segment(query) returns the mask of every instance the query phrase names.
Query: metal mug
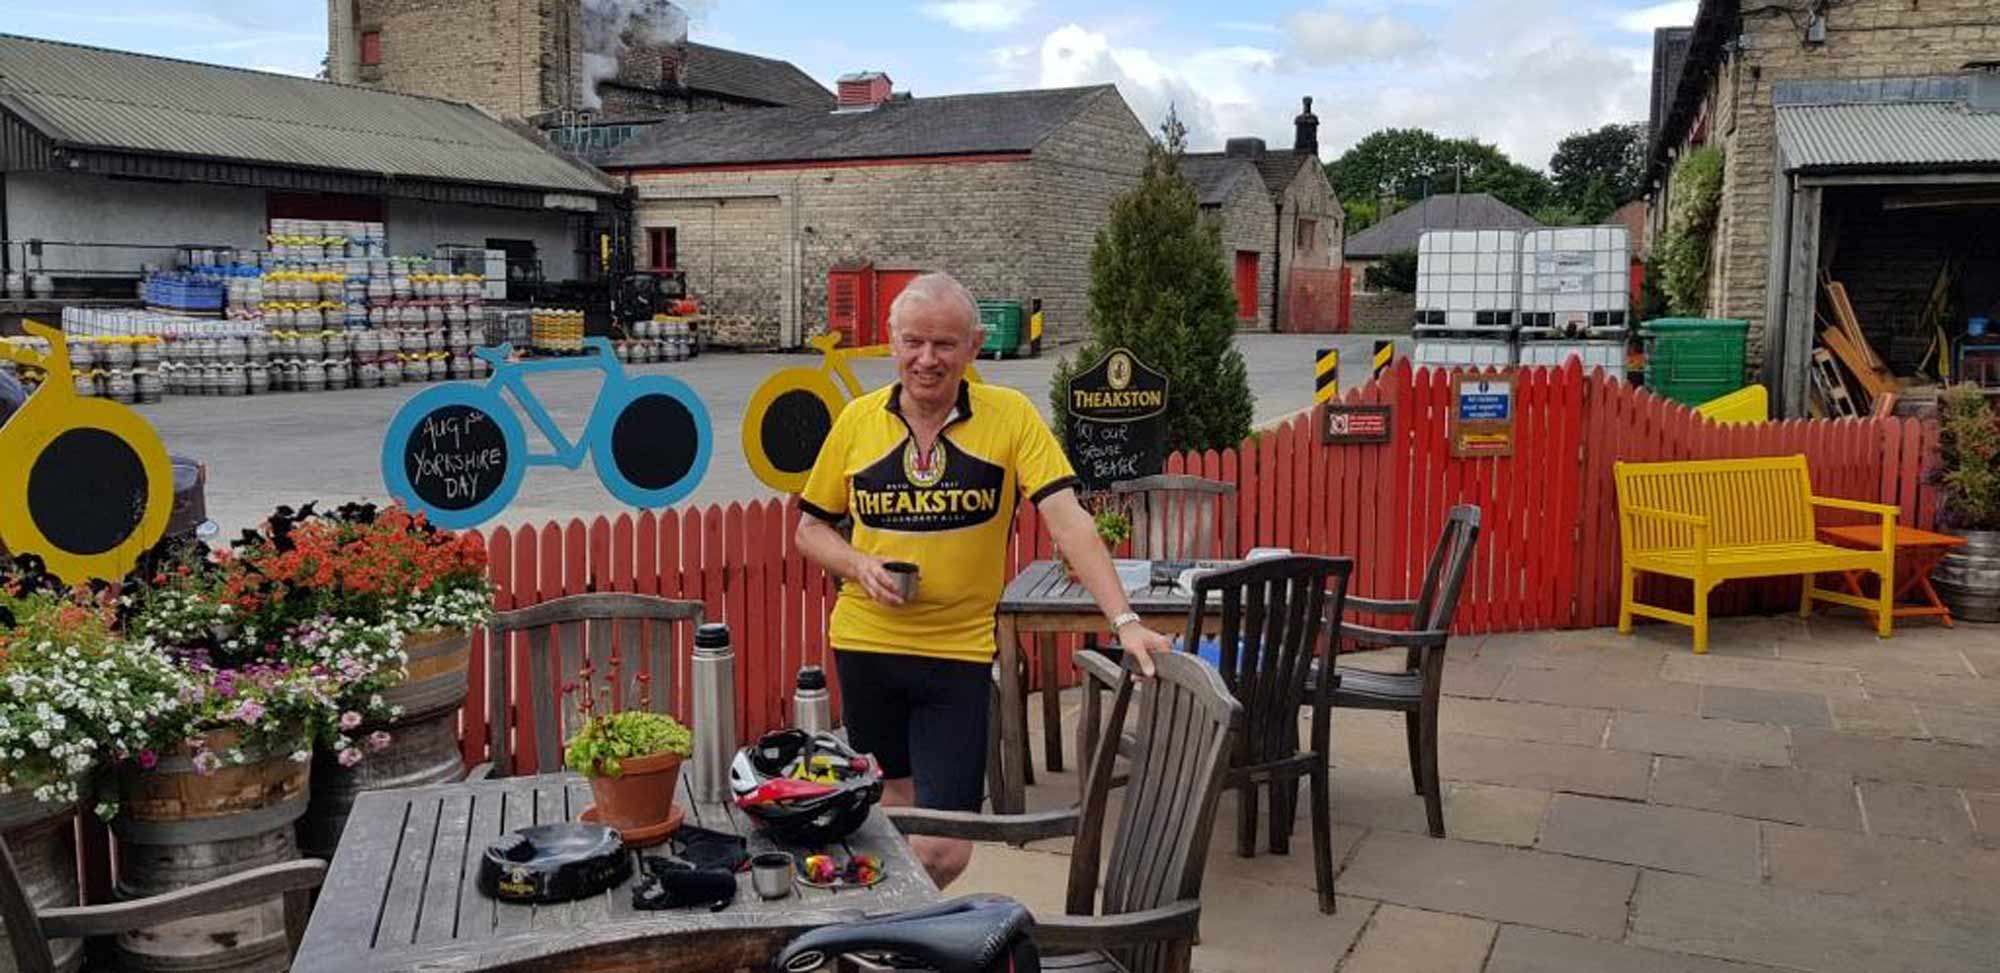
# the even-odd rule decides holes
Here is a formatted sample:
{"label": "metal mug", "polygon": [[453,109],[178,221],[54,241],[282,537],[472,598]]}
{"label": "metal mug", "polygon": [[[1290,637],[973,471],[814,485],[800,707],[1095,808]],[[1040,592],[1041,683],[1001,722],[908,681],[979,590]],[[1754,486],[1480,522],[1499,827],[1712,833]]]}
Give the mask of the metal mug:
{"label": "metal mug", "polygon": [[753,888],[762,899],[769,900],[781,899],[791,894],[795,878],[795,862],[793,856],[784,852],[763,852],[752,857],[750,865]]}
{"label": "metal mug", "polygon": [[907,603],[915,600],[918,591],[919,567],[914,563],[899,561],[889,561],[882,566],[897,580],[896,589],[903,601]]}

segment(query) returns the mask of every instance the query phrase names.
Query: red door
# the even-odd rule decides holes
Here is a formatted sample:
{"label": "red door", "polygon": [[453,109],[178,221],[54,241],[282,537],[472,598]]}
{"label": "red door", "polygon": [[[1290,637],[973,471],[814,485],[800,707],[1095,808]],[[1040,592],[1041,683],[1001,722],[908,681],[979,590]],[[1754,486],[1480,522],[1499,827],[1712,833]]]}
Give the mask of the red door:
{"label": "red door", "polygon": [[1238,307],[1237,313],[1240,320],[1255,321],[1258,311],[1258,279],[1259,255],[1256,251],[1240,250],[1235,252],[1234,271],[1234,288]]}
{"label": "red door", "polygon": [[857,342],[864,345],[888,343],[889,339],[889,312],[894,300],[908,284],[924,272],[918,268],[887,268],[877,267],[876,272],[876,305],[872,330],[860,336]]}

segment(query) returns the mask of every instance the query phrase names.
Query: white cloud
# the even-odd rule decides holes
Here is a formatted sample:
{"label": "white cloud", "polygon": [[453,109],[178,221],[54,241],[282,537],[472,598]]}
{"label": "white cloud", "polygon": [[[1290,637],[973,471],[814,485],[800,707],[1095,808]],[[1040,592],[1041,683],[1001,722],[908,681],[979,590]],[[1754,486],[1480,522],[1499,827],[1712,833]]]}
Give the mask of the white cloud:
{"label": "white cloud", "polygon": [[1157,128],[1171,106],[1188,129],[1190,145],[1197,150],[1217,146],[1226,136],[1250,133],[1245,123],[1260,112],[1256,78],[1272,70],[1279,60],[1276,52],[1245,45],[1210,48],[1171,57],[1161,57],[1142,47],[1114,45],[1107,35],[1070,23],[1048,34],[1041,45],[1038,84],[1053,87],[1108,83],[1116,85],[1128,105],[1148,130]]}
{"label": "white cloud", "polygon": [[1383,12],[1357,18],[1330,3],[1322,8],[1296,11],[1285,16],[1285,25],[1301,60],[1310,65],[1329,66],[1359,62],[1387,60],[1415,53],[1426,46],[1428,38],[1421,28]]}
{"label": "white cloud", "polygon": [[1033,0],[949,0],[922,4],[919,9],[924,16],[941,21],[959,30],[986,32],[1006,30],[1019,24],[1033,5]]}
{"label": "white cloud", "polygon": [[1617,17],[1616,22],[1620,29],[1631,32],[1649,34],[1657,28],[1692,25],[1695,19],[1698,5],[1697,0],[1670,0],[1670,1],[1631,11]]}
{"label": "white cloud", "polygon": [[1221,29],[1241,32],[1274,35],[1281,34],[1281,29],[1275,25],[1261,22],[1245,21],[1225,21],[1216,25]]}

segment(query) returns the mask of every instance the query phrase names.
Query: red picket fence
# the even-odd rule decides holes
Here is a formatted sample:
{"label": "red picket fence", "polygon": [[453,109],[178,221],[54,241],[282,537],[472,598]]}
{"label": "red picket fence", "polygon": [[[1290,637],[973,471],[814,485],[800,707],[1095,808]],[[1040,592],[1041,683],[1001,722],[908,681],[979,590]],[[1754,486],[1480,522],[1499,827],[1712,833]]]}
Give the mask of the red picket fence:
{"label": "red picket fence", "polygon": [[[1348,393],[1344,402],[1392,405],[1392,440],[1384,445],[1321,445],[1311,415],[1298,415],[1232,449],[1171,456],[1167,468],[1235,483],[1238,546],[1271,546],[1355,556],[1354,592],[1381,598],[1410,597],[1449,507],[1474,502],[1485,514],[1477,559],[1465,586],[1456,628],[1467,633],[1604,626],[1617,620],[1618,543],[1612,462],[1806,453],[1820,494],[1898,504],[1904,524],[1930,525],[1936,500],[1922,479],[1922,460],[1935,447],[1935,429],[1912,419],[1817,420],[1720,427],[1687,409],[1602,375],[1584,376],[1578,367],[1518,371],[1513,456],[1458,460],[1448,452],[1449,375],[1399,364],[1383,379]],[[824,625],[833,602],[828,578],[800,554],[792,537],[800,514],[794,501],[772,499],[494,530],[486,540],[501,610],[586,591],[625,591],[704,601],[709,619],[730,624],[738,653],[738,738],[786,724],[791,677],[802,664],[828,664]],[[1797,581],[1727,584],[1714,595],[1717,615],[1797,604]],[[468,764],[485,759],[485,655],[474,653],[471,700],[464,714],[463,747]],[[1033,508],[1022,508],[1008,556],[1008,574],[1053,550]],[[686,712],[686,648],[673,681]],[[1641,594],[1650,601],[1673,598],[1665,582]]]}

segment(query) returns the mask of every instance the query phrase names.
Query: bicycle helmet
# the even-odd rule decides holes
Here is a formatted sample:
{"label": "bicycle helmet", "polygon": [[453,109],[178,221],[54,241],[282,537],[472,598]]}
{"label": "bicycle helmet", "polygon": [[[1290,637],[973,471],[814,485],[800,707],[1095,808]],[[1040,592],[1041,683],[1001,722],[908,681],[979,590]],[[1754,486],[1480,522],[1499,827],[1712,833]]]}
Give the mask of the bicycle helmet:
{"label": "bicycle helmet", "polygon": [[848,836],[865,822],[870,809],[881,798],[882,782],[879,768],[872,759],[856,752],[835,736],[792,728],[765,734],[756,744],[739,750],[730,767],[730,785],[737,802],[775,841],[796,846],[820,847]]}

